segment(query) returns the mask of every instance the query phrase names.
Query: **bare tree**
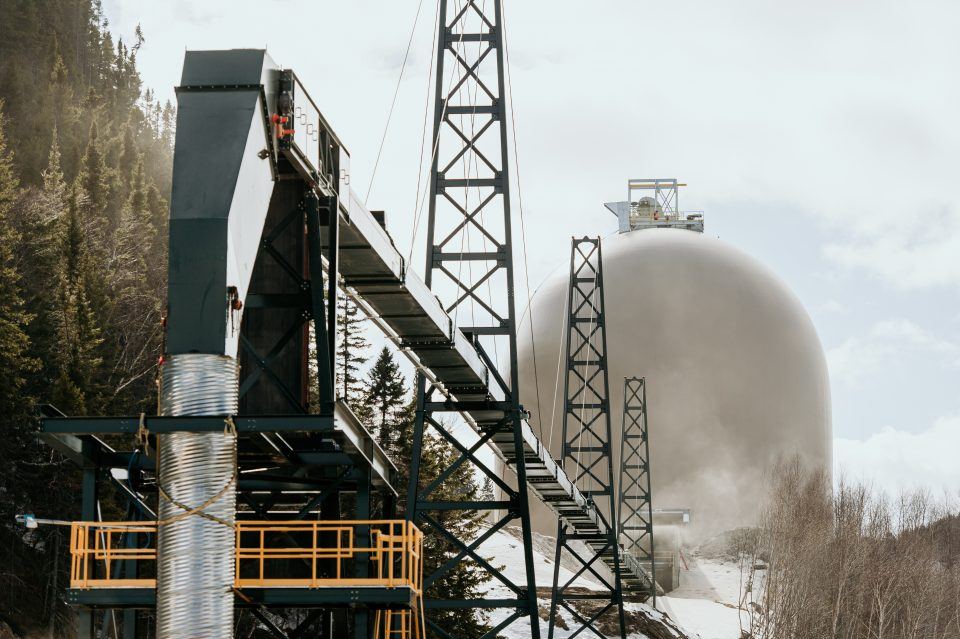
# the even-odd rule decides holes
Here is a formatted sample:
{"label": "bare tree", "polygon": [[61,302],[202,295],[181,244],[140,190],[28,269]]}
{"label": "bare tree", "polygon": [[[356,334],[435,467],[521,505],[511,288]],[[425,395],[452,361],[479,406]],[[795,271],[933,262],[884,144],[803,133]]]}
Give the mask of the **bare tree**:
{"label": "bare tree", "polygon": [[869,486],[841,481],[833,488],[825,472],[806,469],[798,459],[778,465],[771,474],[771,492],[760,524],[750,546],[741,549],[741,627],[744,638],[762,639],[960,639],[960,569],[958,536],[960,525],[955,506],[949,499],[937,500],[927,491],[913,491],[891,498]]}

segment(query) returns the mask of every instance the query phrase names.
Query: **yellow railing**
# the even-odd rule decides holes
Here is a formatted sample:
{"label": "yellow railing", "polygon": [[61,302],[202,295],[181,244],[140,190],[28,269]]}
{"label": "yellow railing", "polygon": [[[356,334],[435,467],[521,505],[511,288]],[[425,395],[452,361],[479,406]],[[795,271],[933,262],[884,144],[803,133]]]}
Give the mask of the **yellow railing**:
{"label": "yellow railing", "polygon": [[156,522],[131,523],[127,522],[74,522],[71,527],[71,588],[138,587],[155,588],[155,579],[142,579],[117,576],[118,561],[152,562],[156,560],[156,548],[125,547],[123,535],[133,535],[139,542],[141,535],[156,534]]}
{"label": "yellow railing", "polygon": [[[414,524],[404,520],[298,521],[240,521],[235,524],[235,588],[303,587],[312,589],[353,586],[394,588],[411,588],[415,601],[412,610],[378,610],[374,618],[375,636],[384,639],[421,639],[425,638],[422,599],[423,561],[423,534]],[[139,573],[154,574],[157,555],[155,547],[141,548],[148,538],[156,539],[157,522],[73,522],[71,529],[71,588],[155,588],[156,580],[152,578],[133,578],[119,571],[120,562],[138,562]]]}
{"label": "yellow railing", "polygon": [[[403,520],[372,520],[368,521],[243,521],[236,523],[236,587],[291,587],[372,586],[391,587],[407,586],[420,595],[422,582],[422,551],[423,535],[415,525]],[[365,560],[375,566],[374,576],[355,577],[357,564]],[[287,542],[282,546],[273,546],[270,539]]]}

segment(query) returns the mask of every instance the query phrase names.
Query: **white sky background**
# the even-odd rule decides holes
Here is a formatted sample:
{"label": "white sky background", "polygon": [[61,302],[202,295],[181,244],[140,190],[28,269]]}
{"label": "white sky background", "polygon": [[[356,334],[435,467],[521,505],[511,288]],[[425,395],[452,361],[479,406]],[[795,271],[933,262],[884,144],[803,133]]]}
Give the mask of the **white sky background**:
{"label": "white sky background", "polygon": [[[627,177],[678,177],[691,185],[681,193],[681,208],[705,210],[707,231],[759,257],[789,283],[811,313],[827,352],[832,378],[837,465],[853,476],[865,476],[892,490],[920,483],[939,489],[960,487],[960,392],[960,189],[956,187],[960,169],[960,4],[944,1],[811,0],[807,2],[603,0],[595,3],[504,0],[512,62],[522,193],[529,243],[531,281],[534,286],[565,258],[570,235],[607,234],[616,223],[599,203],[623,197]],[[113,31],[129,40],[139,21],[147,38],[138,60],[145,84],[172,100],[185,49],[267,47],[277,63],[294,68],[352,154],[353,187],[362,196],[366,190],[417,7],[417,0],[189,1],[104,0]],[[389,227],[403,253],[409,247],[435,2],[426,0],[369,206],[387,210]]]}

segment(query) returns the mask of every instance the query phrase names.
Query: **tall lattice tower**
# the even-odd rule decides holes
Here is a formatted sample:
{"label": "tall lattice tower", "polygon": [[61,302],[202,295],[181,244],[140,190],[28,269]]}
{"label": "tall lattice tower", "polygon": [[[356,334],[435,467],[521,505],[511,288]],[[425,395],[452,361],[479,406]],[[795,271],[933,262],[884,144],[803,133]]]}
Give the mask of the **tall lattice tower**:
{"label": "tall lattice tower", "polygon": [[619,489],[619,513],[618,526],[623,552],[649,570],[650,579],[647,583],[649,596],[656,604],[656,578],[653,539],[653,514],[652,510],[649,441],[647,418],[646,385],[645,378],[630,377],[624,379],[624,399],[621,441]]}
{"label": "tall lattice tower", "polygon": [[[519,403],[510,186],[508,164],[503,20],[501,0],[440,0],[425,279],[453,320],[450,340],[459,338],[458,328],[473,343],[493,378],[493,390],[449,383],[442,388],[419,375],[407,516],[454,549],[454,556],[426,576],[427,610],[513,608],[512,614],[491,631],[493,635],[520,618],[530,619],[532,637],[539,638],[539,629],[522,429],[522,408]],[[468,562],[505,588],[509,595],[470,601],[451,601],[430,587],[461,562]],[[524,553],[523,579],[514,581],[478,550],[488,536],[519,519]],[[459,451],[459,457],[441,470],[438,478],[425,486],[419,486],[424,437],[429,428]],[[453,495],[443,489],[445,480],[465,464],[479,470],[506,498],[502,500]],[[440,413],[457,413],[478,402],[489,408],[476,425],[480,440],[468,447],[453,432],[455,421],[441,418]],[[478,453],[489,441],[508,442],[518,484],[510,486]],[[459,539],[451,529],[456,513],[474,513],[478,511],[492,512],[491,529],[478,540]],[[496,363],[509,362],[510,379],[499,378]],[[428,624],[442,636],[449,636],[432,622],[428,611]],[[450,343],[436,343],[436,349],[449,349]]]}
{"label": "tall lattice tower", "polygon": [[[606,636],[597,627],[598,619],[612,609],[616,612],[620,637],[626,637],[621,576],[620,549],[615,528],[616,508],[611,444],[612,440],[601,243],[599,238],[572,239],[567,308],[562,444],[561,465],[582,494],[597,505],[597,515],[606,521],[599,534],[587,536],[572,533],[561,519],[558,523],[549,633],[553,637],[558,608],[563,607],[575,620],[574,635],[588,630],[602,639]],[[603,594],[585,593],[574,587],[575,577],[562,584],[560,580],[560,566],[564,552],[581,566],[574,575],[587,575],[603,587]],[[585,599],[602,601],[604,605],[594,614],[584,616],[571,602]],[[612,574],[612,580],[599,565],[606,564]],[[578,542],[585,544],[588,554],[576,547]]]}

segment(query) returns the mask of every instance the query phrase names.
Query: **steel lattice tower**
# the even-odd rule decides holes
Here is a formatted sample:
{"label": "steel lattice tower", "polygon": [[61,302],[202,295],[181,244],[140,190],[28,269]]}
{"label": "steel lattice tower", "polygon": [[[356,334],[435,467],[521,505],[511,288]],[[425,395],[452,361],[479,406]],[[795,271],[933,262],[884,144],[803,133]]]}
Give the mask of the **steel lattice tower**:
{"label": "steel lattice tower", "polygon": [[641,564],[650,567],[649,595],[656,604],[656,578],[653,543],[653,527],[648,427],[645,378],[632,377],[624,379],[624,401],[620,460],[619,495],[618,502],[620,506],[618,524],[623,550]]}
{"label": "steel lattice tower", "polygon": [[[611,428],[604,298],[600,238],[584,238],[572,240],[568,302],[564,408],[561,463],[568,476],[587,498],[598,505],[598,516],[607,518],[606,535],[588,536],[571,534],[562,520],[558,525],[549,631],[551,639],[554,634],[554,622],[560,605],[567,610],[579,625],[573,635],[590,629],[597,637],[606,637],[594,624],[602,615],[615,608],[618,613],[619,635],[626,638],[618,538],[615,529],[610,523],[616,521],[616,508],[611,443]],[[603,594],[584,594],[571,586],[576,578],[589,573],[604,589]],[[606,604],[590,617],[584,617],[568,602],[580,599],[605,600]],[[560,583],[560,565],[564,550],[581,566],[566,583]],[[613,584],[598,568],[598,563],[606,563],[613,573]],[[583,542],[588,550],[587,554],[570,542]]]}
{"label": "steel lattice tower", "polygon": [[[433,152],[430,183],[425,280],[452,317],[451,341],[459,328],[473,343],[493,378],[489,384],[500,386],[503,399],[492,398],[485,388],[429,385],[423,374],[418,375],[417,406],[406,516],[454,548],[457,553],[425,578],[428,625],[441,636],[451,636],[430,622],[429,609],[514,608],[514,613],[487,634],[492,637],[514,621],[526,617],[531,621],[531,637],[540,638],[521,420],[524,414],[519,399],[505,92],[503,26],[501,0],[440,0],[433,130]],[[470,561],[510,591],[510,597],[464,601],[441,600],[430,586],[463,561]],[[521,520],[525,579],[516,584],[477,550],[485,540],[515,519]],[[505,496],[503,500],[443,497],[440,493],[446,479],[465,464],[479,470]],[[428,426],[460,452],[458,458],[440,471],[439,477],[425,486],[419,485],[425,431]],[[468,403],[482,403],[488,419],[476,420],[480,440],[468,448],[452,432],[452,425],[440,419],[438,414],[462,412]],[[492,440],[512,442],[518,486],[510,486],[476,454]],[[444,522],[459,512],[493,512],[492,527],[477,540],[459,539]],[[511,369],[508,381],[497,375],[495,362],[506,354]],[[450,349],[449,342],[436,344],[436,349]]]}

